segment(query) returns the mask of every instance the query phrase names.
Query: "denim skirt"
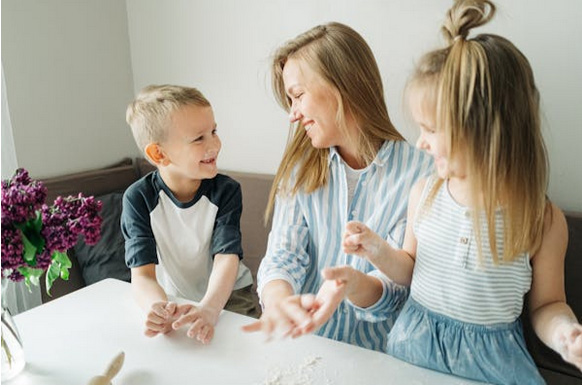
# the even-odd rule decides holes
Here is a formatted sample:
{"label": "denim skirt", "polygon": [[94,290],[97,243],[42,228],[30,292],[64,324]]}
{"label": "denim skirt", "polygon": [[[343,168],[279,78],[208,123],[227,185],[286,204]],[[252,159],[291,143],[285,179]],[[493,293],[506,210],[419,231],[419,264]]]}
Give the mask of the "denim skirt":
{"label": "denim skirt", "polygon": [[491,384],[545,384],[526,346],[520,319],[510,323],[486,325],[467,323],[433,312],[409,297],[388,337],[387,354],[419,366]]}

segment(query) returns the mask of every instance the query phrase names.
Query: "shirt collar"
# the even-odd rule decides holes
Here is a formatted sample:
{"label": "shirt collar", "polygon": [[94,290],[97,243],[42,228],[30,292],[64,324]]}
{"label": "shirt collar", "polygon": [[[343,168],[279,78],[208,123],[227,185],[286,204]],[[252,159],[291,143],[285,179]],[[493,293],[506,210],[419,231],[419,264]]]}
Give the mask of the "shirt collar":
{"label": "shirt collar", "polygon": [[[372,162],[372,163],[379,167],[383,167],[391,153],[392,153],[394,145],[394,141],[386,140],[382,145],[376,156]],[[342,159],[336,146],[329,148],[328,165],[335,161],[339,163]]]}

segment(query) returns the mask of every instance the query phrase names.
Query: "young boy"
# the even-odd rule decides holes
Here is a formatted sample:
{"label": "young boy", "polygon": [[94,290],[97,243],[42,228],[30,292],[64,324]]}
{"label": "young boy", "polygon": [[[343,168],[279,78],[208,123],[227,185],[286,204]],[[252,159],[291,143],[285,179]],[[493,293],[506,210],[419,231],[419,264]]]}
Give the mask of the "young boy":
{"label": "young boy", "polygon": [[[125,262],[131,270],[133,295],[138,303],[147,313],[145,335],[152,337],[190,323],[187,335],[205,344],[212,339],[219,314],[223,308],[256,317],[259,310],[251,293],[252,277],[249,269],[240,262],[242,255],[240,224],[242,197],[240,185],[228,176],[218,174],[216,162],[221,146],[211,105],[197,89],[171,85],[147,86],[128,107],[126,117],[138,146],[157,169],[130,186],[124,194],[121,222],[125,243]],[[169,303],[168,295],[194,300],[198,305]]]}

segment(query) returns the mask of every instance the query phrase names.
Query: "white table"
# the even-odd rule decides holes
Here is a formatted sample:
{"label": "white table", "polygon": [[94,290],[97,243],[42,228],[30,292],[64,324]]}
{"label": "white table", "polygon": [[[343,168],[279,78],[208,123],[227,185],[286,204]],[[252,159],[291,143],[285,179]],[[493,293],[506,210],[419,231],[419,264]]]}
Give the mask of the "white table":
{"label": "white table", "polygon": [[15,320],[24,342],[27,365],[22,373],[9,382],[13,384],[85,384],[91,377],[102,373],[111,359],[120,351],[125,351],[125,364],[113,382],[117,384],[465,384],[474,382],[410,365],[387,355],[312,335],[299,338],[265,342],[262,333],[243,333],[239,327],[253,320],[248,317],[225,311],[221,314],[213,341],[206,346],[186,337],[184,329],[151,339],[143,335],[143,313],[131,297],[130,285],[121,281],[108,279],[17,315]]}

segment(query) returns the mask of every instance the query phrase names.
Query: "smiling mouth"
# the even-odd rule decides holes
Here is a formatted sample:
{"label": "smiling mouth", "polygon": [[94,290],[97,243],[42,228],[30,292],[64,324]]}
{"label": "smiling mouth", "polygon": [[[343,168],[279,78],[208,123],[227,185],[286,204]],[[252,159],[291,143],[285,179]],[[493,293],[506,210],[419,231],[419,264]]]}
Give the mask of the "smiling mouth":
{"label": "smiling mouth", "polygon": [[202,160],[201,163],[206,164],[211,164],[215,162],[216,160],[216,158],[211,158],[213,159]]}

